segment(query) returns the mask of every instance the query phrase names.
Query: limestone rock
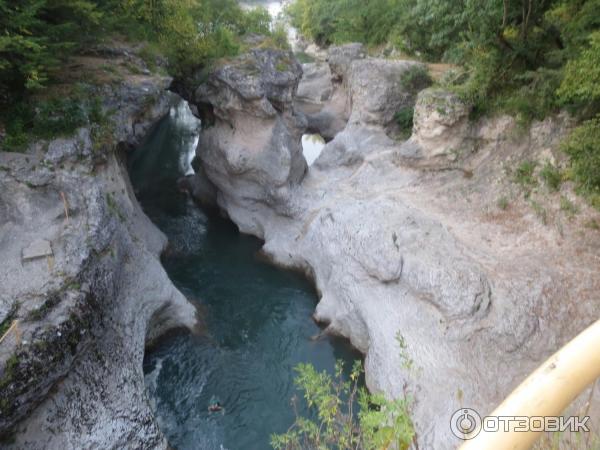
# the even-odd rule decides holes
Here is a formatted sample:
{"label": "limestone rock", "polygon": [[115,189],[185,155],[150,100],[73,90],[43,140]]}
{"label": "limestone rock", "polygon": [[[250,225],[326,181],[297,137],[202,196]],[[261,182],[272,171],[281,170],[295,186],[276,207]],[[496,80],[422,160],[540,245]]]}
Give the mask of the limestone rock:
{"label": "limestone rock", "polygon": [[[285,195],[266,195],[269,188],[287,179],[287,159],[279,157],[300,142],[300,127],[290,127],[293,106],[287,106],[273,116],[253,114],[257,100],[228,95],[239,100],[232,109],[217,92],[207,99],[217,112],[216,131],[209,131],[200,153],[207,176],[215,183],[220,207],[245,231],[266,240],[262,251],[280,266],[302,270],[314,279],[320,298],[314,317],[325,324],[329,333],[345,336],[365,355],[366,383],[370,389],[396,398],[408,394],[415,399],[411,412],[415,424],[419,448],[452,449],[462,443],[450,432],[449,419],[455,411],[467,405],[485,414],[492,410],[517,384],[546,357],[591,322],[598,307],[598,251],[551,235],[514,214],[503,218],[484,213],[498,198],[498,174],[510,155],[544,154],[562,132],[550,133],[550,124],[537,124],[527,137],[516,142],[510,121],[498,118],[472,124],[467,123],[468,109],[452,94],[429,89],[418,96],[413,137],[405,144],[389,137],[393,114],[401,107],[414,105],[415,93],[398,82],[401,74],[415,63],[349,58],[342,54],[338,61],[330,59],[333,74],[343,77],[344,83],[334,83],[333,98],[342,99],[332,118],[350,120],[330,141],[305,175],[289,183]],[[444,161],[443,171],[420,170],[396,157],[409,152],[415,158]],[[478,152],[460,152],[460,162],[474,169],[467,178],[447,163],[466,144],[477,145]],[[273,133],[276,126],[288,125],[287,132]],[[309,113],[308,125],[318,124]],[[242,142],[254,145],[247,152]]]}
{"label": "limestone rock", "polygon": [[[167,443],[152,413],[145,392],[142,364],[145,344],[173,327],[195,327],[195,309],[172,284],[160,263],[159,256],[166,243],[166,238],[143,213],[134,195],[119,151],[111,146],[98,162],[99,149],[92,150],[91,130],[86,126],[72,136],[34,145],[27,154],[0,152],[0,271],[0,317],[18,321],[18,329],[0,344],[0,437],[11,436],[11,443],[3,442],[3,448],[40,450],[50,448],[146,448],[167,449]],[[170,81],[162,77],[136,76],[126,78],[120,83],[99,88],[105,112],[117,107],[112,140],[117,149],[139,143],[145,131],[168,111],[170,95],[164,90]],[[52,255],[51,262],[22,261]],[[69,211],[69,221],[65,220],[65,200]]]}
{"label": "limestone rock", "polygon": [[303,75],[297,91],[296,100],[299,102],[303,102],[311,104],[322,104],[331,98],[333,91],[333,86],[331,80],[331,73],[330,66],[325,63],[309,63],[302,65]]}
{"label": "limestone rock", "polygon": [[443,90],[433,88],[424,90],[419,93],[415,107],[413,135],[408,145],[416,145],[418,149],[417,153],[419,157],[427,159],[442,157],[454,159],[460,154],[465,154],[469,129],[469,123],[468,116],[471,109],[459,99],[457,95]]}
{"label": "limestone rock", "polygon": [[205,82],[184,92],[193,94],[189,100],[196,105],[203,123],[211,124],[201,135],[197,153],[209,179],[219,190],[218,203],[225,209],[244,211],[245,218],[238,217],[240,228],[261,235],[251,212],[256,204],[265,203],[274,205],[281,214],[288,214],[290,192],[300,183],[307,169],[306,162],[302,154],[301,137],[306,127],[306,118],[301,114],[296,113],[293,102],[302,74],[302,68],[290,52],[266,49],[253,51],[221,66],[211,73]]}
{"label": "limestone rock", "polygon": [[24,248],[22,252],[22,258],[24,261],[51,256],[54,255],[53,254],[50,242],[44,239],[39,239],[34,241]]}
{"label": "limestone rock", "polygon": [[354,60],[363,59],[366,57],[366,51],[362,43],[352,43],[339,46],[333,46],[328,49],[327,61],[330,66],[334,82],[340,82],[347,79],[350,67]]}
{"label": "limestone rock", "polygon": [[418,67],[420,63],[405,61],[396,61],[370,58],[355,61],[351,64],[348,79],[348,87],[352,110],[349,121],[352,125],[375,126],[382,127],[387,130],[393,129],[395,125],[395,116],[401,109],[414,106],[417,91],[427,86],[429,80],[419,80],[416,86],[405,86],[402,80],[403,74]]}

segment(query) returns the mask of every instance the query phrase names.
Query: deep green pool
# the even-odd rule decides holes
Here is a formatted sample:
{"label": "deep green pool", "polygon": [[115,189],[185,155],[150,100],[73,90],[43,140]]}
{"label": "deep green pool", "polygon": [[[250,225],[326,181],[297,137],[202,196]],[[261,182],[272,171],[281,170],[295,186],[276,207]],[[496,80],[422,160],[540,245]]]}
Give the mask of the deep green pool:
{"label": "deep green pool", "polygon": [[[204,331],[198,336],[181,333],[166,338],[146,355],[144,366],[148,393],[162,429],[175,449],[203,449],[256,450],[269,449],[269,434],[285,432],[295,419],[289,402],[297,392],[293,384],[294,366],[301,362],[310,362],[320,369],[332,371],[336,359],[344,359],[347,364],[359,357],[342,342],[327,338],[314,340],[320,329],[311,318],[317,299],[312,286],[301,276],[272,267],[256,258],[262,242],[240,234],[232,223],[213,213],[203,212],[184,194],[176,189],[176,179],[189,170],[189,155],[196,142],[195,122],[181,105],[162,120],[130,161],[130,174],[140,202],[148,215],[169,238],[171,246],[162,261],[171,279],[190,300],[197,303],[203,317]],[[207,408],[213,396],[225,406],[225,414],[209,414]]]}

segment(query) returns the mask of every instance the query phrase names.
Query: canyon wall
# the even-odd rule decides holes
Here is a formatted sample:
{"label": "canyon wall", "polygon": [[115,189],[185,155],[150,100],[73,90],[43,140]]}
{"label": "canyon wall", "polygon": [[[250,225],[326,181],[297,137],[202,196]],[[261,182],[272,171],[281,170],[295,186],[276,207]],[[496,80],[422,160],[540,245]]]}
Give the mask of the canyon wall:
{"label": "canyon wall", "polygon": [[[394,397],[408,395],[413,398],[412,410],[421,448],[454,448],[461,442],[450,433],[450,417],[460,407],[471,407],[485,415],[545,358],[594,320],[599,305],[598,248],[596,232],[580,233],[578,226],[547,205],[546,224],[507,173],[508,167],[526,159],[558,159],[557,144],[569,129],[568,117],[555,117],[523,129],[509,116],[469,122],[468,109],[454,95],[433,89],[415,93],[400,81],[418,63],[367,58],[359,48],[332,49],[328,66],[308,67],[307,86],[291,54],[274,50],[258,50],[222,64],[201,84],[189,79],[182,93],[198,110],[208,128],[199,142],[197,155],[209,180],[217,187],[217,203],[242,230],[265,240],[263,252],[279,265],[302,270],[314,279],[320,298],[314,317],[327,325],[327,332],[347,337],[365,355],[367,387]],[[300,137],[306,128],[318,131],[319,123],[332,134],[321,155],[308,170],[301,162]],[[402,141],[394,131],[394,113],[400,108],[415,106],[413,137]],[[510,207],[498,208],[498,198],[509,198]],[[594,214],[582,204],[583,220]]]}
{"label": "canyon wall", "polygon": [[[145,216],[135,198],[126,169],[125,152],[139,144],[152,125],[169,111],[173,95],[166,90],[171,80],[160,75],[126,75],[120,82],[95,87],[107,117],[107,123],[80,128],[74,136],[34,143],[26,153],[0,153],[0,319],[6,332],[0,345],[0,430],[4,448],[46,449],[51,448],[80,449],[167,448],[167,443],[158,426],[146,398],[142,365],[145,345],[173,327],[195,328],[197,311],[170,282],[158,258],[167,243],[166,238]],[[128,49],[115,49],[108,58],[99,55],[98,60],[118,66],[123,58],[128,64],[139,63]]]}

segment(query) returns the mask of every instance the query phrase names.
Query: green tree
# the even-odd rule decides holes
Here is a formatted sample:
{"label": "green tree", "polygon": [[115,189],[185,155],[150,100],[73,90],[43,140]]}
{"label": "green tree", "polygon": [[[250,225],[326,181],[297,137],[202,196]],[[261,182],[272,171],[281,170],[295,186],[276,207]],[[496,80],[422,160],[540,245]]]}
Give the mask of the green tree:
{"label": "green tree", "polygon": [[[85,0],[0,0],[0,26],[2,30],[0,37],[0,92],[4,101],[11,94],[42,87],[48,80],[50,74],[78,44],[81,40],[81,35],[89,36],[89,32],[97,27],[102,16],[93,2]],[[86,33],[80,32],[86,29]]]}

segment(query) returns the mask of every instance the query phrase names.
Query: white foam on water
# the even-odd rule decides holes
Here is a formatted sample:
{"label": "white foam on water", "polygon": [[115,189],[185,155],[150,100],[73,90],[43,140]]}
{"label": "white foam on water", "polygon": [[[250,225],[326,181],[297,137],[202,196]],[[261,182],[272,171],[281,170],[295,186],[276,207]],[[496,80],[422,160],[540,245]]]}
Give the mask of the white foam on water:
{"label": "white foam on water", "polygon": [[181,174],[190,175],[195,173],[192,167],[192,162],[195,156],[199,138],[201,121],[193,114],[187,102],[182,100],[170,109],[170,117],[176,121],[177,126],[183,130],[182,136],[182,146],[185,150],[181,152],[179,162]]}

